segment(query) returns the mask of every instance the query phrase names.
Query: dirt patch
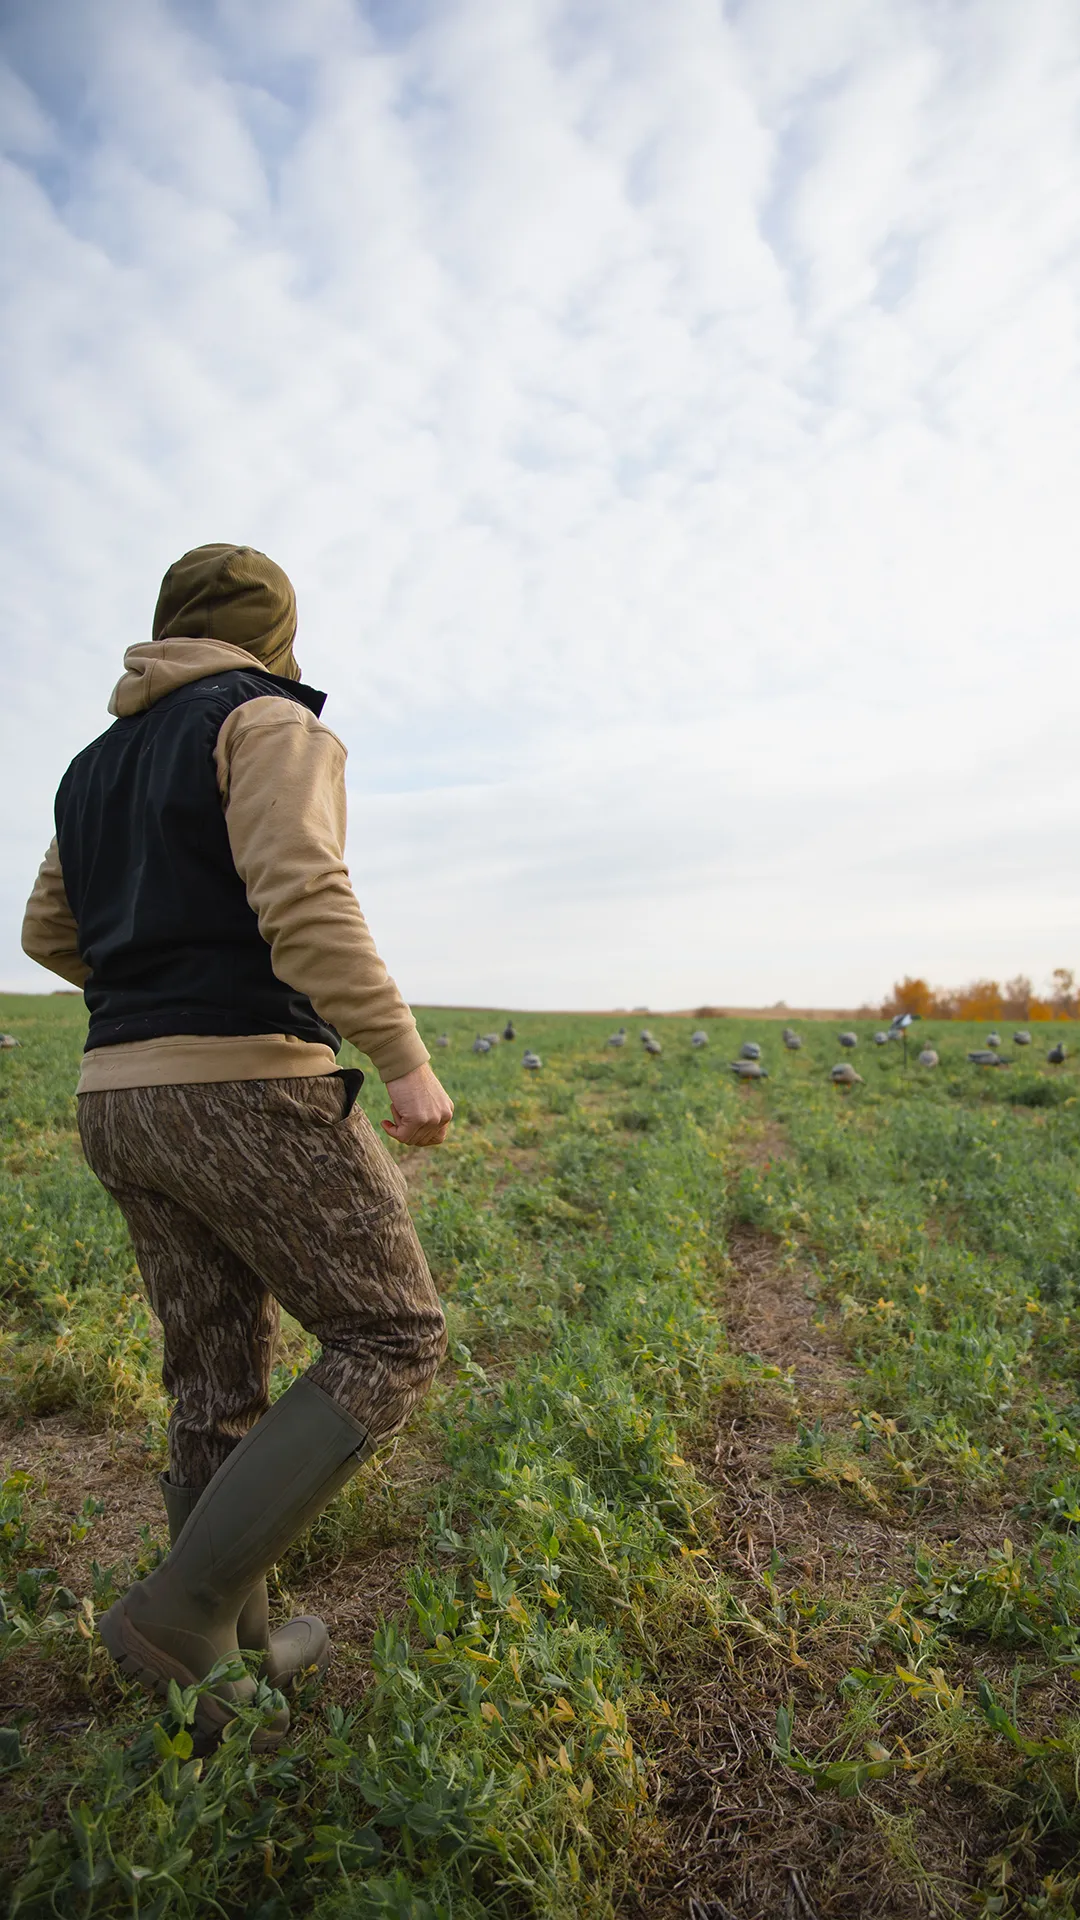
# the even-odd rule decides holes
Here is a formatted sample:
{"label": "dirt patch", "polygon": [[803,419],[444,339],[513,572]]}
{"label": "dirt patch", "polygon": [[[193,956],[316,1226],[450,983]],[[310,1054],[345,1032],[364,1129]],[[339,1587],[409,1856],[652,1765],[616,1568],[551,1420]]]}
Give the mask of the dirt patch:
{"label": "dirt patch", "polygon": [[[111,1429],[103,1433],[86,1433],[68,1413],[38,1419],[4,1420],[0,1425],[0,1462],[5,1472],[26,1471],[45,1487],[44,1499],[32,1499],[34,1538],[69,1587],[78,1594],[89,1592],[93,1560],[104,1566],[133,1562],[143,1549],[142,1529],[164,1544],[165,1518],[157,1477],[164,1463],[129,1429]],[[101,1503],[103,1511],[91,1519],[83,1541],[72,1540],[71,1534],[88,1498]]]}
{"label": "dirt patch", "polygon": [[[668,1859],[619,1908],[627,1920],[820,1920],[914,1920],[973,1912],[968,1891],[1001,1835],[988,1827],[988,1799],[944,1782],[877,1784],[872,1801],[819,1793],[772,1758],[778,1702],[792,1705],[802,1750],[815,1753],[835,1735],[843,1712],[837,1683],[864,1652],[870,1609],[910,1580],[914,1543],[938,1535],[980,1554],[1021,1532],[1012,1513],[974,1517],[945,1508],[911,1515],[901,1505],[879,1512],[826,1487],[793,1485],[775,1471],[776,1450],[791,1443],[798,1426],[817,1422],[826,1434],[850,1436],[858,1388],[838,1330],[820,1306],[812,1274],[789,1260],[771,1236],[740,1226],[732,1233],[723,1281],[725,1314],[732,1346],[780,1370],[775,1388],[733,1389],[722,1403],[711,1446],[694,1459],[699,1475],[718,1492],[718,1565],[769,1638],[733,1632],[734,1658],[718,1649],[715,1674],[688,1684],[681,1676],[668,1686],[671,1718],[648,1717],[641,1733],[650,1751],[662,1754],[657,1802],[668,1847]],[[747,1156],[776,1158],[787,1150],[779,1130],[763,1128],[742,1145]],[[969,1656],[956,1649],[957,1677],[968,1678]],[[912,1836],[917,1834],[918,1873],[912,1872]],[[979,1670],[992,1669],[982,1649]]]}

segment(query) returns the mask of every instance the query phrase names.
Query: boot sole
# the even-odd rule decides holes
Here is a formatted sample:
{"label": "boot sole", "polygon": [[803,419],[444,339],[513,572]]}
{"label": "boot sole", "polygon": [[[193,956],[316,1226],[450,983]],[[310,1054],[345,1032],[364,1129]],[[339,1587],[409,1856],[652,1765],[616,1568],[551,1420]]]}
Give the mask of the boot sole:
{"label": "boot sole", "polygon": [[[182,1689],[198,1684],[198,1677],[139,1633],[124,1608],[122,1601],[116,1601],[97,1622],[101,1639],[114,1662],[125,1675],[159,1698],[167,1698],[169,1683],[174,1680]],[[200,1733],[216,1743],[235,1716],[214,1696],[205,1692],[199,1695],[193,1723]],[[288,1735],[287,1724],[281,1729],[259,1728],[252,1740],[252,1751],[262,1752],[278,1748]]]}

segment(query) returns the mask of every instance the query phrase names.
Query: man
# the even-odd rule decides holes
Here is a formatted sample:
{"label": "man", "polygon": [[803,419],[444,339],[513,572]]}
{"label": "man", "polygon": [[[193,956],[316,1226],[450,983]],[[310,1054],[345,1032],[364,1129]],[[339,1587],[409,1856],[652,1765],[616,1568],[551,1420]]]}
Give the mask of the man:
{"label": "man", "polygon": [[[293,655],[296,603],[286,574],[255,549],[213,544],[188,553],[164,576],[149,644],[130,647],[109,708],[116,722],[73,761],[56,794],[56,831],[25,913],[23,950],[83,991],[91,1018],[78,1091],[78,1123],[87,1161],[122,1210],[164,1339],[163,1382],[173,1399],[164,1494],[173,1546],[163,1563],[102,1615],[101,1638],[122,1669],[158,1693],[200,1681],[242,1648],[262,1651],[264,1676],[279,1689],[329,1659],[325,1625],[308,1616],[270,1634],[265,1576],[290,1543],[422,1398],[445,1350],[445,1324],[405,1203],[403,1181],[354,1101],[363,1075],[334,1069],[342,1033],[371,1059],[388,1088],[391,1138],[417,1146],[442,1143],[453,1113],[407,1007],[377,954],[344,866],[346,749],[319,720],[325,697],[304,685]],[[280,1303],[322,1343],[319,1359],[270,1406],[268,1392]],[[200,1699],[198,1725],[214,1736],[256,1688],[247,1674],[214,1680]],[[276,1745],[289,1727],[286,1707],[262,1724],[257,1744]]]}

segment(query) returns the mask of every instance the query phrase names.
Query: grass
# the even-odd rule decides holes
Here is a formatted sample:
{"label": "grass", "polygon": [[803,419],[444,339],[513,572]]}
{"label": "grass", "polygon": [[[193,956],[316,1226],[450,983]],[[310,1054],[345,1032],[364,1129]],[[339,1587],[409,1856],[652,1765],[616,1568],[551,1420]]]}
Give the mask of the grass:
{"label": "grass", "polygon": [[[936,1027],[942,1067],[928,1074],[860,1031],[860,1088],[834,1089],[835,1030],[807,1023],[798,1055],[761,1023],[768,1082],[737,1086],[725,1068],[746,1033],[720,1020],[695,1054],[687,1021],[648,1018],[664,1055],[605,1048],[609,1019],[521,1015],[518,1042],[475,1057],[469,1043],[504,1015],[420,1014],[458,1109],[450,1144],[437,1154],[401,1154],[420,1231],[447,1307],[452,1352],[409,1433],[360,1475],[276,1572],[276,1600],[324,1610],[339,1649],[328,1683],[294,1717],[295,1739],[272,1760],[251,1755],[252,1720],[206,1759],[192,1750],[193,1701],[177,1693],[159,1715],[114,1675],[93,1631],[94,1614],[165,1545],[153,1479],[165,1456],[157,1340],[120,1219],[80,1160],[71,1091],[84,1018],[74,998],[0,1000],[0,1021],[22,1044],[0,1056],[0,1211],[4,1284],[0,1326],[0,1788],[9,1909],[22,1916],[304,1915],[412,1920],[686,1914],[871,1915],[1080,1913],[1080,1406],[1077,1402],[1080,1150],[1076,1067],[1046,1067],[1047,1029],[1008,1072],[979,1073],[965,1059],[982,1028]],[[277,1386],[307,1363],[306,1336],[286,1326]],[[545,1057],[540,1074],[522,1072],[525,1043]]]}

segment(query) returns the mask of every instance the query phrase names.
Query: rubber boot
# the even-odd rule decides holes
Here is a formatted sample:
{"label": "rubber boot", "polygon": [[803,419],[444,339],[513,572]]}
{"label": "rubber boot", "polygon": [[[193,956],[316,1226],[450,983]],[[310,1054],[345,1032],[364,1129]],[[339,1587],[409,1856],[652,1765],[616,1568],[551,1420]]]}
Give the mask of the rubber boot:
{"label": "rubber boot", "polygon": [[[301,1376],[246,1434],[202,1493],[165,1561],[112,1605],[98,1622],[104,1645],[123,1671],[163,1697],[173,1679],[183,1688],[202,1682],[217,1662],[238,1654],[237,1621],[252,1589],[374,1449],[364,1428],[314,1383]],[[195,1726],[210,1736],[224,1732],[238,1705],[252,1702],[256,1685],[248,1676],[236,1681],[220,1681],[199,1696]],[[280,1744],[288,1731],[288,1709],[283,1707],[257,1733],[252,1745],[262,1750]]]}
{"label": "rubber boot", "polygon": [[[242,1607],[235,1626],[240,1649],[262,1653],[260,1676],[270,1685],[282,1691],[290,1690],[299,1676],[321,1675],[326,1672],[330,1656],[329,1633],[319,1616],[298,1616],[271,1633],[269,1625],[269,1601],[266,1580],[257,1581]],[[168,1518],[171,1543],[175,1542],[200,1497],[200,1489],[176,1486],[164,1474],[159,1480]]]}

